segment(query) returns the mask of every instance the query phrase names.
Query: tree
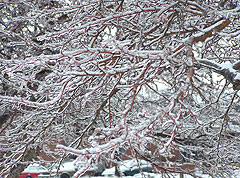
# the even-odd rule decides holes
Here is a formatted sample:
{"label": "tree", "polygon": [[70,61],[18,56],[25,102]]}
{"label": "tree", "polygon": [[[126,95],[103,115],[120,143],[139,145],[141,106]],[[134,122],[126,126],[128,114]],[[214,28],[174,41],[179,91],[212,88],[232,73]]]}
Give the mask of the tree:
{"label": "tree", "polygon": [[[239,169],[239,112],[240,64],[239,28],[240,24],[240,5],[238,0],[154,0],[150,1],[142,0],[89,0],[83,1],[65,0],[15,1],[8,0],[0,2],[0,41],[0,101],[1,113],[0,120],[1,174],[7,173],[10,177],[12,171],[18,169],[17,164],[25,166],[31,162],[44,162],[37,154],[39,149],[50,155],[62,155],[55,159],[59,162],[70,154],[77,155],[77,161],[85,161],[86,165],[76,173],[75,177],[82,175],[92,164],[100,159],[111,162],[116,162],[114,155],[122,150],[130,150],[132,154],[127,156],[137,157],[149,161],[161,172],[176,172],[193,173],[180,167],[174,170],[162,163],[164,161],[170,162],[173,151],[177,151],[182,158],[171,162],[175,164],[185,162],[195,165],[198,169],[215,177],[230,177],[235,169]],[[51,153],[46,145],[63,139],[66,145],[58,144],[59,151]],[[29,150],[36,153],[32,157],[26,156]]]}

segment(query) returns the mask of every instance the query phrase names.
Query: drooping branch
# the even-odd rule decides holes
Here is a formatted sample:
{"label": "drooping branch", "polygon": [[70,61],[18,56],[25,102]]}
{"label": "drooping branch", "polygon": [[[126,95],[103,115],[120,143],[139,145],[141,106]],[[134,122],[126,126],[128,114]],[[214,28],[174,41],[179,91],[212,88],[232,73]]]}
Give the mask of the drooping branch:
{"label": "drooping branch", "polygon": [[240,65],[240,62],[237,62],[233,64],[219,64],[213,61],[212,61],[205,59],[199,59],[197,60],[199,64],[210,69],[219,74],[220,74],[227,80],[231,83],[232,83],[234,91],[235,90],[239,90],[240,88],[240,75],[238,71],[235,69],[238,69]]}

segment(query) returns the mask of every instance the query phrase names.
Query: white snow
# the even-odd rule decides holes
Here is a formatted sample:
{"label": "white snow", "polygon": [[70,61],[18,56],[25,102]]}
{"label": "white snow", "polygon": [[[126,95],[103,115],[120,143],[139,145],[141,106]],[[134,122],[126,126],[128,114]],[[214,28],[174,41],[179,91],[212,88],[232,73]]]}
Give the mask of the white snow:
{"label": "white snow", "polygon": [[26,169],[24,169],[23,173],[38,173],[49,172],[46,168],[38,164],[33,164],[29,165]]}

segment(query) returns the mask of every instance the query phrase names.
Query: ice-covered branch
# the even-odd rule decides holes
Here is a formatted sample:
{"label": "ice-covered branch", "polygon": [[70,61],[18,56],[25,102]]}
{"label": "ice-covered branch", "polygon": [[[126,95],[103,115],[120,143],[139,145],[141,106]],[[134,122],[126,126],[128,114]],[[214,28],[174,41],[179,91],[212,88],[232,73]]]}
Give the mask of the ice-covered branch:
{"label": "ice-covered branch", "polygon": [[236,70],[239,66],[239,62],[233,64],[229,63],[224,63],[220,64],[216,62],[205,59],[198,59],[197,62],[201,65],[210,69],[219,74],[220,74],[227,80],[233,84],[233,89],[235,90],[239,90],[240,88],[240,74],[238,70]]}
{"label": "ice-covered branch", "polygon": [[[26,154],[29,148],[39,148],[56,162],[61,162],[72,153],[78,156],[77,161],[83,156],[86,163],[83,172],[90,168],[93,163],[103,158],[107,165],[126,158],[138,158],[142,155],[152,161],[152,165],[161,167],[166,171],[170,170],[168,164],[177,165],[184,162],[210,173],[216,177],[220,174],[231,173],[235,162],[240,162],[237,142],[239,138],[231,132],[239,132],[239,105],[236,101],[240,99],[237,93],[227,116],[231,118],[227,127],[222,129],[221,134],[225,137],[219,142],[215,139],[221,127],[222,115],[226,110],[233,93],[227,84],[223,87],[218,80],[214,80],[212,72],[220,73],[227,81],[232,83],[235,90],[240,89],[239,34],[239,8],[229,9],[226,2],[224,6],[209,1],[165,0],[145,1],[120,0],[96,1],[92,0],[76,1],[63,0],[59,1],[50,1],[31,1],[25,2],[5,1],[0,3],[0,111],[0,159],[0,168],[7,167],[4,174],[10,174],[9,170],[17,163],[28,164],[21,156]],[[218,142],[219,152],[223,154],[224,160],[215,160]],[[14,117],[5,117],[4,109],[11,113],[15,112]],[[33,161],[47,163],[42,155]],[[56,150],[54,145],[65,145]],[[78,170],[76,177],[80,175],[82,170]],[[115,153],[120,155],[116,161]],[[63,156],[59,150],[63,150]]]}

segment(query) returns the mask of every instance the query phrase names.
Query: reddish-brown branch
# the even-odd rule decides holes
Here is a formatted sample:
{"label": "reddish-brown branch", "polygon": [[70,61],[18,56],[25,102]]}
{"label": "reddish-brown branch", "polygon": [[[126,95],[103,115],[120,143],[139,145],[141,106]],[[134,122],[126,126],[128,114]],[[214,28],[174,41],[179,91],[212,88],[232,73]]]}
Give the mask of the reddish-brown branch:
{"label": "reddish-brown branch", "polygon": [[[222,23],[217,26],[213,28],[210,27],[213,26],[221,20],[216,21],[213,25],[210,26],[208,31],[203,32],[201,35],[193,37],[192,42],[191,40],[192,44],[202,41],[200,42],[203,42],[208,38],[213,36],[214,34],[214,32],[218,32],[222,30],[227,26],[229,25],[231,21],[228,19],[226,19],[226,20],[222,22]],[[174,54],[179,51],[184,47],[185,47],[185,44],[182,44],[176,48],[172,51],[173,53]]]}
{"label": "reddish-brown branch", "polygon": [[[202,42],[206,40],[208,38],[214,35],[214,31],[218,32],[220,31],[230,24],[231,21],[228,19],[227,19],[219,25],[214,28],[209,30],[210,31],[207,31],[200,36],[198,36],[193,38],[193,43],[200,42],[200,41]],[[218,21],[215,23],[216,24]]]}

